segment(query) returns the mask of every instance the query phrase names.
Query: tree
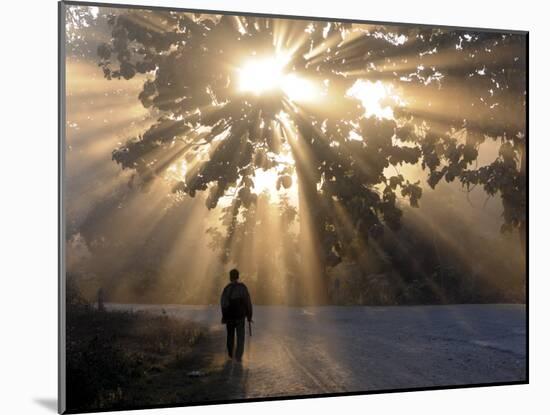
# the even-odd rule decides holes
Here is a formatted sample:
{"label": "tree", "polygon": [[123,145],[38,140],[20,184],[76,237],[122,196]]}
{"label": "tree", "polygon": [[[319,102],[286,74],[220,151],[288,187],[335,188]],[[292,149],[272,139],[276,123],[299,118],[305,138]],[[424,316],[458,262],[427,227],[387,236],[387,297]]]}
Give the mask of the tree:
{"label": "tree", "polygon": [[[253,204],[240,215],[234,215],[235,202],[222,209],[221,221],[225,228],[214,226],[206,230],[212,237],[211,249],[220,252],[220,259],[223,264],[237,266],[244,275],[256,277],[255,281],[248,278],[247,282],[256,303],[265,304],[293,302],[293,293],[292,286],[294,277],[298,272],[298,255],[299,249],[296,236],[293,230],[297,213],[296,208],[289,203],[288,197],[283,196],[278,203],[274,203],[267,192],[263,192],[258,195],[257,202]],[[265,238],[264,235],[271,235],[273,238]]]}
{"label": "tree", "polygon": [[[98,54],[105,77],[130,79],[139,74],[147,76],[139,97],[144,106],[160,112],[157,122],[139,137],[134,137],[113,152],[113,159],[125,169],[136,170],[144,183],[154,179],[178,159],[190,160],[184,179],[174,185],[174,191],[194,197],[197,192],[208,191],[207,206],[215,209],[220,198],[231,190],[234,194],[230,214],[235,218],[258,202],[253,180],[256,170],[280,167],[282,146],[289,146],[295,165],[279,168],[279,183],[291,187],[291,174],[296,173],[300,197],[301,255],[320,260],[306,273],[319,276],[313,301],[325,300],[323,284],[326,267],[337,263],[346,255],[354,238],[381,238],[385,228],[398,229],[402,213],[399,198],[417,207],[422,194],[421,182],[412,182],[389,167],[419,163],[428,173],[428,186],[435,187],[441,179],[459,182],[468,189],[481,185],[489,195],[500,194],[504,209],[502,230],[525,232],[526,177],[525,80],[526,37],[520,34],[421,27],[369,25],[138,10],[110,16],[111,42],[99,45]],[[322,85],[325,105],[313,105],[294,99],[281,87],[264,94],[238,91],[235,69],[252,56],[275,56],[283,52],[286,56],[282,70]],[[359,99],[348,93],[357,80],[380,81],[401,87],[410,101],[394,106],[394,118],[367,117]],[[500,142],[499,154],[492,163],[477,168],[478,149],[487,139]]]}

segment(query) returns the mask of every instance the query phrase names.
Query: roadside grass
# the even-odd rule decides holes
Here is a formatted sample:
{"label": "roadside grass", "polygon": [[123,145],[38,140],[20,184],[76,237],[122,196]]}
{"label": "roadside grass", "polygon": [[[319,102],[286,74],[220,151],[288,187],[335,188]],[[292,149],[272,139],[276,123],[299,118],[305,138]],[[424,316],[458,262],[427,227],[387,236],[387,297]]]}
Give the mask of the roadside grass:
{"label": "roadside grass", "polygon": [[137,385],[149,383],[152,377],[187,358],[204,335],[206,329],[192,322],[180,320],[163,315],[114,311],[99,311],[87,305],[71,306],[67,313],[67,407],[71,412],[104,409],[113,409],[127,405],[129,396]]}

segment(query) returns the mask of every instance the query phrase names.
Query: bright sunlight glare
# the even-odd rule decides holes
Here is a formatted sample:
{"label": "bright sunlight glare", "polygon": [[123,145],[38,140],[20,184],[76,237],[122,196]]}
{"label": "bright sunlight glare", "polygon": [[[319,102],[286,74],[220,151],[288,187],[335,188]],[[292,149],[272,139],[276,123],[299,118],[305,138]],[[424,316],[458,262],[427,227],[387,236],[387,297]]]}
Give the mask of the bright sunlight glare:
{"label": "bright sunlight glare", "polygon": [[288,56],[284,55],[278,55],[273,57],[254,59],[247,62],[238,70],[239,76],[239,88],[241,92],[253,93],[255,95],[260,95],[281,90],[291,101],[303,101],[312,100],[315,96],[317,91],[313,83],[298,76],[292,73],[285,73],[285,68],[289,60]]}
{"label": "bright sunlight glare", "polygon": [[352,87],[348,90],[346,95],[352,97],[356,98],[361,102],[365,112],[365,117],[369,117],[374,116],[382,119],[393,119],[394,116],[391,104],[399,104],[403,102],[401,100],[397,95],[392,87],[379,81],[374,82],[362,80],[357,80]]}
{"label": "bright sunlight glare", "polygon": [[265,191],[271,195],[275,195],[277,193],[276,186],[278,175],[277,171],[274,169],[268,170],[256,169],[255,173],[253,178],[255,191],[259,194]]}

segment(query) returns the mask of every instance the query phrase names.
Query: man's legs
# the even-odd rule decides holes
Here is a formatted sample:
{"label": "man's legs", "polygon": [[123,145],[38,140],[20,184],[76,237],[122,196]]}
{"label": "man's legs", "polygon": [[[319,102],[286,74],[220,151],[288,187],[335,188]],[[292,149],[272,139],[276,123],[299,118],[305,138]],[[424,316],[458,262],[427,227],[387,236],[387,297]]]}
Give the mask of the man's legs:
{"label": "man's legs", "polygon": [[234,340],[235,330],[235,323],[230,321],[229,320],[226,324],[227,334],[227,350],[229,357],[233,357]]}
{"label": "man's legs", "polygon": [[236,357],[237,361],[241,361],[244,352],[245,332],[245,320],[243,319],[237,322],[236,321],[236,326],[235,326],[237,334],[237,342]]}

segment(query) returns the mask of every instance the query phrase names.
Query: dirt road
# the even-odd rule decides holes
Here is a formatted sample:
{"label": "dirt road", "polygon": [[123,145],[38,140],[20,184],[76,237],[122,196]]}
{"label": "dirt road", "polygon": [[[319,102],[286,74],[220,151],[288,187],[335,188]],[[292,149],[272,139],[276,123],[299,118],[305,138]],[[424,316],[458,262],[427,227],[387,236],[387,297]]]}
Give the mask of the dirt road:
{"label": "dirt road", "polygon": [[[201,356],[194,359],[195,369],[201,371],[194,387],[181,392],[179,400],[218,400],[378,390],[418,387],[520,381],[525,379],[526,365],[526,342],[525,307],[521,305],[477,305],[374,307],[301,307],[255,306],[252,339],[247,334],[244,360],[241,366],[225,358],[225,327],[221,325],[218,306],[180,306],[112,305],[113,308],[160,312],[164,309],[168,315],[201,322],[210,328]],[[166,379],[166,388],[170,387],[170,379]]]}

